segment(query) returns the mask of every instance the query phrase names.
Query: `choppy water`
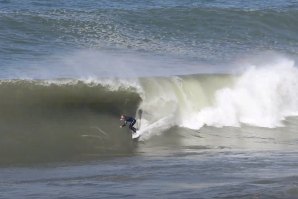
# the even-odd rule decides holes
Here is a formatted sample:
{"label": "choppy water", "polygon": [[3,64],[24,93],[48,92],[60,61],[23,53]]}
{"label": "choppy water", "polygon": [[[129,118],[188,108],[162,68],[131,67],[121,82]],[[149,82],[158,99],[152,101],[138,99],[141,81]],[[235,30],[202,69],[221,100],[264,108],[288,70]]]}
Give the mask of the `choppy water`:
{"label": "choppy water", "polygon": [[[289,0],[257,1],[162,1],[70,1],[0,0],[0,198],[191,198],[298,198],[297,170],[298,114],[298,72],[296,63],[298,48],[298,2]],[[141,110],[142,117],[137,124],[141,134],[139,142],[133,142],[128,129],[119,129],[119,115],[125,113],[137,117]]]}
{"label": "choppy water", "polygon": [[[233,60],[246,54],[258,53],[264,51],[273,50],[290,55],[297,55],[297,2],[276,0],[268,2],[258,1],[251,2],[233,1],[165,1],[161,2],[157,1],[90,1],[86,2],[75,0],[66,2],[54,1],[39,1],[27,0],[22,2],[11,0],[7,1],[1,1],[0,24],[2,30],[0,31],[1,52],[0,56],[2,68],[10,71],[11,67],[23,70],[23,66],[38,64],[51,66],[50,62],[58,59],[63,60],[65,56],[87,48],[97,52],[105,49],[129,50],[136,51],[155,55],[158,54],[170,56],[177,56],[185,61],[191,59],[208,62],[213,61],[221,63],[228,60]],[[92,60],[97,62],[101,60]]]}

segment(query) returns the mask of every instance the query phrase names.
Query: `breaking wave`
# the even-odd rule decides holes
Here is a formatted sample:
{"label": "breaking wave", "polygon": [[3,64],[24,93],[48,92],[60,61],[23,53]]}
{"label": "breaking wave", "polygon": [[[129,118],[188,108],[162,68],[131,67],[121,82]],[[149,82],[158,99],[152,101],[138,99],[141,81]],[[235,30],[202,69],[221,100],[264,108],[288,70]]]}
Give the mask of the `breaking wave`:
{"label": "breaking wave", "polygon": [[279,59],[269,64],[251,65],[242,75],[204,75],[154,79],[145,80],[145,96],[140,106],[145,113],[148,113],[147,120],[143,119],[144,127],[143,128],[144,134],[143,138],[147,138],[154,134],[162,132],[164,129],[175,125],[193,129],[199,129],[204,125],[217,127],[230,126],[239,127],[243,124],[261,127],[272,128],[282,126],[285,117],[298,115],[298,70],[294,65],[294,61],[287,59]]}
{"label": "breaking wave", "polygon": [[199,129],[204,125],[217,127],[230,126],[239,127],[243,124],[271,128],[282,126],[285,118],[289,116],[294,116],[298,114],[298,71],[293,60],[280,59],[270,64],[250,66],[246,71],[239,75],[209,74],[163,77],[149,77],[134,79],[103,79],[75,80],[67,79],[45,80],[2,80],[0,84],[0,107],[1,111],[0,122],[0,163],[56,161],[111,154],[116,155],[130,154],[134,152],[134,146],[128,130],[119,129],[119,116],[122,112],[135,117],[140,109],[143,114],[138,123],[141,135],[141,140],[145,140],[170,128],[176,126],[194,129]]}

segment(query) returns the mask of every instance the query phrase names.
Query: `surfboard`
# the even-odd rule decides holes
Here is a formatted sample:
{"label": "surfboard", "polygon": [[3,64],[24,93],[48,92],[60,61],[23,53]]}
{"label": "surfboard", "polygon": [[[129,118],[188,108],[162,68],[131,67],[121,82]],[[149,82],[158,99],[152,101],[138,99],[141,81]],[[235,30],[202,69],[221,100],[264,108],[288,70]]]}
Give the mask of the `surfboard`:
{"label": "surfboard", "polygon": [[140,134],[138,130],[136,133],[132,132],[132,138],[133,140],[137,140],[140,136]]}
{"label": "surfboard", "polygon": [[136,141],[139,139],[140,135],[141,135],[139,130],[141,126],[142,113],[143,113],[142,109],[139,109],[137,113],[137,131],[135,133],[132,131],[131,130],[132,134],[132,138],[135,142]]}

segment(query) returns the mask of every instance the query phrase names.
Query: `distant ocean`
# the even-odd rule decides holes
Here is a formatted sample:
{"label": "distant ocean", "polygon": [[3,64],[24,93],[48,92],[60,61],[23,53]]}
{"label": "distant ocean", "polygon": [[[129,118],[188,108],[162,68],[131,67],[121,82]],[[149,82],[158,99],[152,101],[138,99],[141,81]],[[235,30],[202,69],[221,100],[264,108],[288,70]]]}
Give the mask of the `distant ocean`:
{"label": "distant ocean", "polygon": [[[132,0],[114,1],[76,0],[65,1],[51,0],[0,0],[0,199],[25,198],[174,198],[224,198],[228,199],[287,198],[298,198],[298,67],[298,2],[290,0],[255,1],[193,0],[138,1]],[[128,128],[120,129],[119,117],[123,113],[137,118],[137,127],[141,135],[138,142],[132,140]]]}

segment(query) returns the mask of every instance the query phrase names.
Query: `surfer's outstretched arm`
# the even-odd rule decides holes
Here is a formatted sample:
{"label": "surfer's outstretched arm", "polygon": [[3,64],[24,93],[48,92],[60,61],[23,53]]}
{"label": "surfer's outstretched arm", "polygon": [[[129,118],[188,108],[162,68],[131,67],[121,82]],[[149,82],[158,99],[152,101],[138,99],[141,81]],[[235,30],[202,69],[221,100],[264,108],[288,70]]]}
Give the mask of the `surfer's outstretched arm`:
{"label": "surfer's outstretched arm", "polygon": [[127,125],[127,121],[125,121],[123,125],[120,126],[120,128],[122,128],[126,126]]}

